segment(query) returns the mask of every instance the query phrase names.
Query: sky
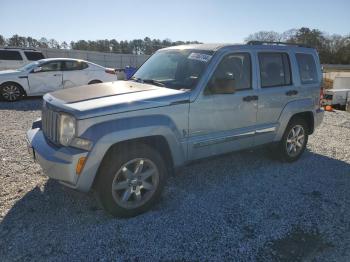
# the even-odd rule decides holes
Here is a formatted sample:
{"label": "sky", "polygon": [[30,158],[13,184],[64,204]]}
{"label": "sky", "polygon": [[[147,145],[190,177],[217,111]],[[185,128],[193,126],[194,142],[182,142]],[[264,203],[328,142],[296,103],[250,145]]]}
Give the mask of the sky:
{"label": "sky", "polygon": [[282,32],[294,28],[306,27],[315,28],[327,33],[345,35],[350,34],[350,0],[320,0],[316,1],[300,0],[279,1],[269,0],[177,0],[170,1],[162,0],[126,0],[122,1],[114,0],[97,1],[79,0],[44,0],[0,0],[0,34],[8,38],[14,34],[38,38],[45,37],[49,39],[53,38],[59,41],[66,41],[107,39],[128,40],[143,38],[147,36],[151,38],[190,41],[195,40],[206,43],[220,42],[231,43],[243,42],[249,34],[262,30]]}

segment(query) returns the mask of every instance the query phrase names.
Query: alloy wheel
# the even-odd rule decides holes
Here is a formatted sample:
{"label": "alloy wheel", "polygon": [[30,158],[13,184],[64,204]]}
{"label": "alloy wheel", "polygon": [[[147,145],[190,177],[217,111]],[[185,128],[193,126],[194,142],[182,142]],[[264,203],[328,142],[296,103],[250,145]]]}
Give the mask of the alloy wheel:
{"label": "alloy wheel", "polygon": [[305,131],[302,125],[295,125],[290,131],[287,137],[286,142],[286,146],[287,152],[289,156],[294,157],[298,155],[302,150],[304,145],[305,137]]}
{"label": "alloy wheel", "polygon": [[151,160],[144,158],[136,158],[125,163],[117,172],[113,180],[112,185],[112,194],[114,199],[117,204],[124,208],[129,209],[133,209],[139,207],[143,205],[152,197],[156,190],[158,186],[159,182],[159,172],[157,167]]}
{"label": "alloy wheel", "polygon": [[7,85],[2,88],[2,94],[3,98],[9,101],[15,101],[19,99],[21,95],[21,92],[18,86],[14,85]]}

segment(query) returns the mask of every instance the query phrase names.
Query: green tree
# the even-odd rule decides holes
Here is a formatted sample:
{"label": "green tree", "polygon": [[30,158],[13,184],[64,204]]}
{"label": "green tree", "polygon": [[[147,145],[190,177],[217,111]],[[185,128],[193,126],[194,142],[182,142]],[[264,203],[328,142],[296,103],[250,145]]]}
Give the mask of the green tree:
{"label": "green tree", "polygon": [[0,36],[0,46],[5,46],[6,44],[6,40],[1,34]]}

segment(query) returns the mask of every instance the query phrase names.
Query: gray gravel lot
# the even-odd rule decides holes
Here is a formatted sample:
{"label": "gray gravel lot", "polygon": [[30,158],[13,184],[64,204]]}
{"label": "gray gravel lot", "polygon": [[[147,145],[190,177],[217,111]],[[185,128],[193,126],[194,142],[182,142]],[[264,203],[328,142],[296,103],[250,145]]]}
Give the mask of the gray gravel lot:
{"label": "gray gravel lot", "polygon": [[33,120],[40,116],[41,99],[33,99],[11,104],[0,101],[0,261],[27,261],[31,260],[72,261],[78,260],[95,261],[171,261],[175,260],[186,261],[200,260],[289,261],[350,261],[350,114],[345,112],[326,113],[324,124],[310,138],[307,150],[300,160],[292,164],[281,163],[270,158],[264,149],[235,153],[196,163],[186,168],[182,173],[170,178],[160,203],[150,212],[131,219],[114,219],[100,209],[92,195],[75,192],[43,176],[39,164],[33,163],[27,152],[24,135]]}

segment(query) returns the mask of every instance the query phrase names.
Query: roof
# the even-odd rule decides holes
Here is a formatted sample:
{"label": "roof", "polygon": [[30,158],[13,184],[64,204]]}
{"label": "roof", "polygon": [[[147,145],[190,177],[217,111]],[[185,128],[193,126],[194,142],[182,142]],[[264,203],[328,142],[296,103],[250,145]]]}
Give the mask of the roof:
{"label": "roof", "polygon": [[260,48],[267,49],[286,49],[301,48],[305,49],[305,48],[309,49],[310,48],[306,46],[302,46],[298,44],[281,43],[277,42],[261,42],[255,41],[257,42],[252,42],[249,44],[240,44],[220,43],[198,44],[193,44],[174,46],[162,49],[162,50],[177,49],[196,49],[201,50],[212,51],[214,52],[220,50],[218,49],[233,47],[231,48],[250,49]]}
{"label": "roof", "polygon": [[39,60],[42,61],[80,61],[89,62],[82,59],[66,58],[46,58],[44,59]]}
{"label": "roof", "polygon": [[242,44],[234,44],[216,43],[210,43],[208,44],[195,44],[181,45],[165,48],[162,50],[171,49],[194,49],[212,51],[216,51],[222,48],[230,46],[242,46]]}

